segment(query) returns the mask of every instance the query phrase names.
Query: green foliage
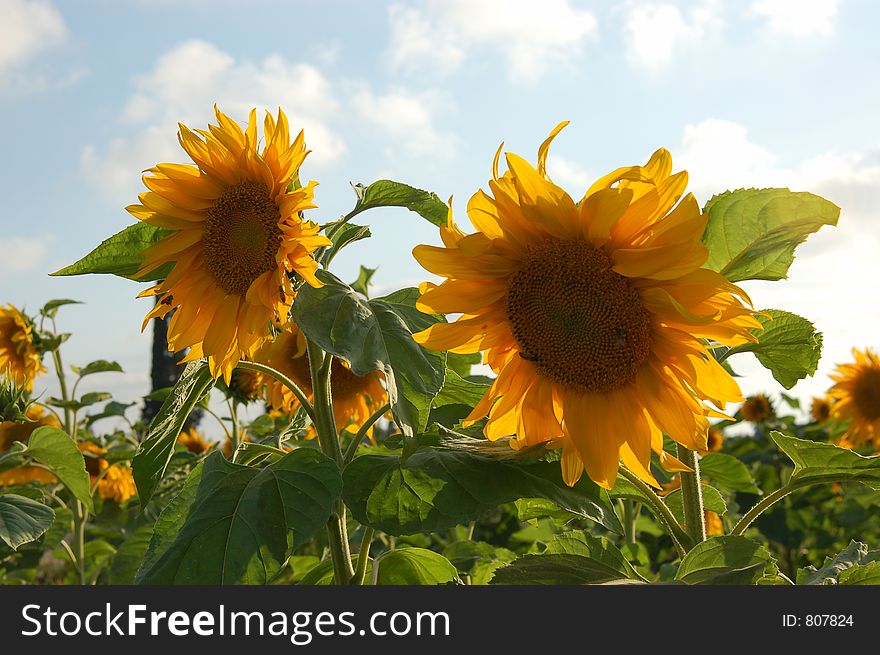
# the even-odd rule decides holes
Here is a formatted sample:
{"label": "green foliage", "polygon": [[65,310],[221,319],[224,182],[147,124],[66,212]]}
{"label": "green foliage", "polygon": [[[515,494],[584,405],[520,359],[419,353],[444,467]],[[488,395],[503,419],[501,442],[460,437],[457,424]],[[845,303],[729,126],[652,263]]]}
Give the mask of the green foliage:
{"label": "green foliage", "polygon": [[783,189],[742,189],[724,192],[711,198],[703,209],[709,220],[702,239],[709,250],[709,258],[704,266],[721,273],[733,282],[751,279],[770,280],[784,279],[793,261],[796,247],[824,225],[836,225],[841,209],[829,201],[809,193]]}
{"label": "green foliage", "polygon": [[153,532],[153,526],[149,524],[143,524],[133,531],[128,537],[118,548],[108,570],[107,579],[108,584],[120,585],[133,583],[149,546]]}
{"label": "green foliage", "polygon": [[379,180],[367,186],[355,185],[355,191],[358,197],[358,201],[350,216],[360,213],[369,209],[381,207],[403,207],[418,214],[438,227],[446,224],[448,207],[436,194],[418,189],[405,184],[389,180]]}
{"label": "green foliage", "polygon": [[15,551],[23,544],[34,541],[42,536],[53,524],[55,517],[54,511],[41,503],[26,497],[11,493],[0,494],[0,539]]}
{"label": "green foliage", "polygon": [[750,539],[739,536],[721,536],[711,538],[696,545],[683,559],[677,572],[676,579],[688,584],[753,584],[765,575],[766,568],[772,572],[776,567],[768,550]]}
{"label": "green foliage", "polygon": [[47,426],[43,426],[35,430],[30,436],[25,454],[50,469],[71,493],[91,511],[95,510],[90,492],[90,479],[85,467],[85,462],[82,454],[76,444],[67,433],[60,429]]}
{"label": "green foliage", "polygon": [[753,352],[763,366],[771,371],[774,378],[786,389],[790,389],[800,380],[815,373],[821,354],[823,338],[821,333],[816,331],[815,326],[808,320],[795,314],[779,310],[762,310],[757,319],[762,323],[763,330],[753,330],[759,339],[759,343],[748,343],[737,346],[727,351],[724,358],[742,352]]}
{"label": "green foliage", "polygon": [[462,451],[423,448],[416,451],[404,461],[394,455],[365,455],[357,458],[344,470],[344,499],[357,521],[392,535],[399,535],[445,529],[480,518],[500,505],[521,498],[542,498],[549,499],[578,516],[592,520],[615,532],[623,531],[610,505],[607,494],[585,477],[572,489],[562,482],[558,463],[552,462],[520,463],[496,460]]}
{"label": "green foliage", "polygon": [[458,572],[454,565],[441,555],[433,551],[422,548],[404,547],[386,553],[374,560],[372,573],[378,585],[435,585],[459,582]]}
{"label": "green foliage", "polygon": [[865,561],[868,554],[868,545],[853,540],[846,548],[835,556],[826,558],[821,568],[811,566],[798,570],[796,580],[798,585],[828,585],[837,584],[839,576],[845,571]]}
{"label": "green foliage", "polygon": [[[716,513],[720,516],[726,513],[727,507],[725,502],[720,492],[713,487],[703,484],[702,489],[704,509]],[[676,519],[680,522],[684,521],[682,494],[681,489],[676,489],[664,497],[664,501],[672,512]]]}
{"label": "green foliage", "polygon": [[426,328],[439,319],[422,313],[413,307],[419,292],[415,289],[403,289],[383,298],[366,300],[330,273],[319,271],[318,276],[325,286],[317,289],[306,285],[300,290],[292,315],[303,332],[324,350],[349,362],[353,373],[361,376],[376,370],[383,371],[387,383],[389,398],[396,421],[405,435],[412,435],[426,426],[432,400],[444,385],[445,355],[422,348],[412,338],[412,333]]}
{"label": "green foliage", "polygon": [[170,460],[178,436],[187,418],[200,399],[210,390],[214,383],[207,361],[203,359],[188,364],[152,422],[147,436],[140,444],[132,462],[133,473],[141,504],[145,506],[149,501],[157,485],[164,474]]}
{"label": "green foliage", "polygon": [[702,475],[720,487],[748,493],[759,494],[760,492],[751,474],[745,465],[734,457],[723,453],[710,453],[700,459],[700,466]]}
{"label": "green foliage", "polygon": [[164,552],[139,573],[138,582],[150,584],[264,584],[281,569],[291,551],[325,525],[330,516],[332,504],[340,494],[342,484],[336,465],[317,450],[302,448],[293,451],[262,469],[233,464],[216,452],[207,457],[195,496],[177,535]]}
{"label": "green foliage", "polygon": [[880,456],[865,457],[853,451],[830,444],[811,441],[789,436],[775,430],[770,436],[776,444],[794,463],[795,467],[788,484],[797,484],[842,481],[859,481],[873,486],[880,485]]}
{"label": "green foliage", "polygon": [[105,240],[88,254],[76,262],[51,274],[55,276],[68,276],[88,274],[110,274],[143,282],[166,278],[173,265],[166,265],[138,278],[134,277],[143,263],[142,252],[173,232],[170,230],[150,225],[143,221],[129,226]]}
{"label": "green foliage", "polygon": [[71,369],[82,378],[96,373],[107,372],[124,372],[120,364],[114,361],[100,360],[96,360],[81,368],[71,366]]}

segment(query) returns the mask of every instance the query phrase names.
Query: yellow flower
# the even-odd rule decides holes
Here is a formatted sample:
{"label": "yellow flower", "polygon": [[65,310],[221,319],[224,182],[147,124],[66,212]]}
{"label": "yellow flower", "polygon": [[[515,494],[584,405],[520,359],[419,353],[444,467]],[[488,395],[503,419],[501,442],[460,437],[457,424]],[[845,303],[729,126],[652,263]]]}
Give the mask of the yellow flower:
{"label": "yellow flower", "polygon": [[298,189],[298,170],[307,154],[302,131],[290,145],[288,121],[280,109],[277,120],[267,113],[264,123],[264,150],[258,152],[256,110],[251,111],[246,131],[215,107],[218,124],[195,133],[180,125],[179,143],[197,165],[158,164],[142,178],[149,191],[139,195],[140,203],[126,208],[134,217],[173,232],[143,252],[144,261],[138,277],[174,261],[173,269],[164,281],[139,295],[159,297],[155,308],[146,315],[144,326],[154,317],[163,317],[176,308],[168,327],[169,348],[174,352],[190,348],[184,362],[207,356],[212,374],[228,382],[239,359],[251,357],[263,342],[270,338],[270,325],[275,321],[285,322],[295,293],[287,274],[294,271],[315,287],[323,284],[314,277],[317,265],[310,253],[331,241],[318,233],[320,227],[302,219],[301,212],[313,207],[314,181]]}
{"label": "yellow flower", "polygon": [[828,397],[833,400],[830,410],[831,418],[850,423],[838,444],[846,447],[857,448],[868,442],[872,442],[875,447],[880,446],[880,357],[870,349],[862,351],[854,348],[852,351],[855,362],[839,365],[831,376],[836,384],[829,390]]}
{"label": "yellow flower", "polygon": [[25,387],[29,392],[33,387],[33,382],[36,376],[46,371],[41,361],[41,354],[34,344],[31,324],[27,317],[12,305],[0,306],[0,375],[8,376],[18,387]]}
{"label": "yellow flower", "polygon": [[206,451],[215,444],[206,440],[204,434],[192,427],[187,430],[181,432],[177,438],[177,442],[186,448],[190,453],[199,454]]}
{"label": "yellow flower", "polygon": [[97,483],[97,491],[101,498],[112,500],[120,505],[136,494],[137,490],[133,478],[131,467],[121,463],[111,464],[101,456],[107,453],[106,449],[90,441],[79,441],[77,445],[85,456],[86,469],[90,476],[91,483],[93,488]]}
{"label": "yellow flower", "polygon": [[255,371],[241,368],[238,368],[233,371],[228,388],[230,395],[239,402],[246,403],[256,400],[260,395],[263,383],[263,379],[261,374]]}
{"label": "yellow flower", "polygon": [[715,512],[708,510],[704,510],[704,518],[706,529],[706,534],[709,536],[720,535],[724,534],[722,518]]}
{"label": "yellow flower", "polygon": [[724,437],[723,433],[715,428],[709,428],[707,439],[707,448],[708,452],[717,452],[721,450],[723,446]]}
{"label": "yellow flower", "polygon": [[[26,443],[33,432],[39,427],[46,426],[61,428],[60,423],[55,415],[45,410],[42,406],[34,404],[26,409],[26,416],[32,422],[19,422],[5,421],[0,424],[0,453],[9,449],[15,441]],[[58,480],[50,471],[34,466],[19,466],[0,472],[0,487],[22,484],[32,481],[36,481],[42,484],[53,484]]]}
{"label": "yellow flower", "polygon": [[810,411],[811,415],[816,422],[825,422],[830,418],[831,410],[831,404],[827,396],[825,397],[816,397],[812,399]]}
{"label": "yellow flower", "polygon": [[[376,371],[363,376],[357,376],[340,360],[334,359],[331,371],[331,384],[334,414],[337,428],[341,430],[357,431],[374,412],[387,401],[387,394],[381,382],[381,375]],[[292,321],[285,330],[279,333],[273,342],[267,344],[257,353],[256,360],[274,368],[291,379],[312,399],[312,386],[305,337]],[[279,409],[291,414],[299,408],[299,403],[293,394],[283,384],[266,375],[266,400],[270,409]],[[315,436],[311,426],[308,437]],[[372,438],[372,426],[367,433]]]}
{"label": "yellow flower", "polygon": [[747,398],[741,408],[741,412],[744,419],[751,422],[758,423],[766,421],[773,413],[772,405],[767,397],[763,393]]}
{"label": "yellow flower", "polygon": [[550,442],[562,446],[562,472],[567,484],[574,484],[585,469],[590,478],[607,489],[615,483],[619,460],[645,481],[659,487],[649,469],[651,450],[657,452],[665,466],[680,470],[683,465],[662,450],[662,432],[693,450],[707,450],[708,416],[724,416],[703,402],[711,401],[719,407],[742,398],[738,385],[709,354],[702,339],[733,345],[757,340],[748,330],[761,326],[741,300],[749,301],[745,293],[716,272],[701,268],[709,253],[700,240],[707,221],[692,193],[682,198],[687,181],[686,171],[671,175],[671,156],[664,148],[655,152],[646,165],[621,168],[596,181],[578,203],[546,176],[546,158],[550,142],[566,123],[560,124],[540,147],[536,168],[515,154],[506,153],[508,172],[498,176],[499,149],[489,184],[491,195],[479,190],[468,203],[468,215],[477,233],[465,235],[454,223],[451,211],[441,234],[445,247],[417,246],[413,256],[430,272],[448,279],[439,286],[423,282],[417,308],[426,312],[464,314],[453,323],[440,323],[414,336],[428,348],[463,353],[485,351],[484,360],[498,376],[465,423],[470,425],[488,414],[485,435],[492,440],[515,434],[514,447]]}

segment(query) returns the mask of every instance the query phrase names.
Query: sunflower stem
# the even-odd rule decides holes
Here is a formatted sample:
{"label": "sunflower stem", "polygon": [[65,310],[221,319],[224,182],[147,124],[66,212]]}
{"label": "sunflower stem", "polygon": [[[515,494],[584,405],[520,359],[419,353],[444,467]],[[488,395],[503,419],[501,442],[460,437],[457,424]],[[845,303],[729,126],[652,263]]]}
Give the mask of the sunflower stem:
{"label": "sunflower stem", "polygon": [[291,391],[313,423],[317,426],[316,411],[304,392],[289,378],[272,367],[256,362],[240,361],[237,366],[239,368],[252,370],[269,375],[277,380]]}
{"label": "sunflower stem", "polygon": [[811,485],[838,481],[835,476],[830,476],[826,479],[816,479],[803,482],[790,483],[771,493],[766,496],[748,510],[730,531],[730,535],[741,535],[758,516],[774,504],[796,490]]}
{"label": "sunflower stem", "polygon": [[619,470],[621,475],[638,488],[647,502],[647,506],[661,522],[672,539],[677,551],[682,557],[694,544],[689,534],[684,531],[669,508],[657,494],[635,474],[621,466]]}
{"label": "sunflower stem", "polygon": [[370,416],[361,426],[353,439],[346,449],[343,460],[343,466],[348,465],[354,457],[359,445],[368,431],[386,412],[390,410],[390,404],[386,403]]}
{"label": "sunflower stem", "polygon": [[689,472],[684,471],[680,473],[682,498],[684,518],[684,527],[695,544],[706,540],[706,531],[699,463],[697,454],[677,443],[677,455],[679,460],[693,470]]}
{"label": "sunflower stem", "polygon": [[640,504],[636,501],[627,499],[622,499],[623,507],[623,521],[625,544],[636,544],[636,524],[639,513]]}
{"label": "sunflower stem", "polygon": [[[311,340],[307,338],[307,349],[309,360],[314,401],[313,420],[318,436],[319,443],[324,454],[334,460],[341,470],[345,465],[333,412],[331,382],[331,357]],[[346,517],[346,508],[343,500],[339,499],[334,502],[332,513],[327,528],[336,584],[345,585],[352,579],[354,573],[347,534]]]}
{"label": "sunflower stem", "polygon": [[231,430],[230,439],[233,453],[237,450],[240,443],[240,437],[237,410],[237,403],[234,399],[230,399],[227,401],[230,412]]}
{"label": "sunflower stem", "polygon": [[358,554],[358,562],[357,569],[349,584],[362,586],[365,580],[367,567],[369,562],[369,553],[374,533],[374,529],[366,526]]}

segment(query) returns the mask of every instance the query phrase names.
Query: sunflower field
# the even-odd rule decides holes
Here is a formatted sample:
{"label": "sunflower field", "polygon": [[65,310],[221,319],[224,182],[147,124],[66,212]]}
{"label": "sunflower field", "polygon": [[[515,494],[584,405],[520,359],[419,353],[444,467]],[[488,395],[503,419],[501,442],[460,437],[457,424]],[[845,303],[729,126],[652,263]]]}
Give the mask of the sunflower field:
{"label": "sunflower field", "polygon": [[[307,181],[307,136],[279,112],[232,117],[215,108],[216,122],[201,130],[180,126],[181,163],[159,163],[145,172],[130,225],[53,275],[109,274],[128,279],[144,307],[144,328],[161,323],[167,331],[167,350],[180,360],[173,385],[155,389],[144,399],[158,408],[151,417],[107,392],[79,392],[82,379],[98,376],[110,390],[121,367],[112,358],[71,364],[65,357],[64,313],[72,299],[43,300],[37,313],[0,305],[0,583],[43,585],[526,585],[605,584],[863,585],[880,583],[880,456],[880,356],[856,343],[850,362],[841,362],[825,397],[798,400],[785,392],[817,370],[823,339],[810,320],[779,307],[755,307],[740,282],[761,280],[783,285],[800,243],[837,225],[840,209],[818,195],[784,188],[736,189],[699,203],[667,150],[659,149],[645,163],[616,169],[571,194],[553,182],[546,169],[551,143],[567,124],[553,128],[533,159],[497,149],[486,186],[470,194],[466,213],[473,232],[459,228],[449,199],[388,179],[355,185],[352,211],[328,223],[315,206],[315,181]],[[334,274],[334,257],[350,244],[370,237],[370,209],[393,206],[438,228],[435,243],[413,245],[412,255],[432,280],[377,297],[371,291],[371,268],[348,282]],[[755,356],[779,384],[773,394],[742,397],[736,362]],[[207,439],[193,418],[200,413],[222,425],[224,440]],[[50,375],[57,379],[58,397],[44,393]]]}

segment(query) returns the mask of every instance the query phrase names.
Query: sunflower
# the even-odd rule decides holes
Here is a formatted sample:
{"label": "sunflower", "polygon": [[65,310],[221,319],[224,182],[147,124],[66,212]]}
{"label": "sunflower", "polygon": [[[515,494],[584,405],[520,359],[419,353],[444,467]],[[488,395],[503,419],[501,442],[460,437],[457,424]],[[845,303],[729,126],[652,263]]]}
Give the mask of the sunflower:
{"label": "sunflower", "polygon": [[111,464],[101,456],[106,454],[108,450],[90,441],[78,441],[78,447],[85,456],[86,469],[89,474],[92,486],[96,484],[98,493],[101,498],[112,500],[121,505],[138,492],[133,479],[132,471],[130,466],[120,463]]}
{"label": "sunflower", "polygon": [[821,423],[826,421],[830,418],[831,412],[831,402],[827,396],[823,397],[816,397],[812,399],[810,410],[810,414],[815,421]]}
{"label": "sunflower", "polygon": [[20,311],[12,305],[0,306],[0,374],[7,376],[18,386],[25,387],[29,392],[33,387],[33,382],[36,376],[46,371],[41,360],[41,353],[34,343],[32,322]]}
{"label": "sunflower", "polygon": [[238,368],[233,371],[230,382],[227,386],[227,390],[230,396],[239,403],[246,404],[255,400],[260,397],[263,382],[262,375],[254,370]]}
{"label": "sunflower", "polygon": [[706,528],[706,534],[709,536],[724,535],[723,523],[721,517],[716,512],[708,510],[704,510],[704,520]]}
{"label": "sunflower", "polygon": [[207,441],[204,434],[192,427],[187,430],[182,431],[177,438],[177,443],[181,444],[187,450],[192,453],[197,454],[203,453],[215,444]]}
{"label": "sunflower", "polygon": [[850,422],[838,445],[857,448],[871,441],[874,447],[880,446],[880,357],[869,348],[863,351],[853,348],[852,352],[855,362],[839,365],[831,376],[835,384],[829,391],[828,397],[833,401],[830,410],[831,419]]}
{"label": "sunflower", "polygon": [[140,203],[126,208],[137,219],[172,232],[143,252],[144,261],[135,278],[173,262],[173,268],[165,279],[139,296],[158,296],[156,306],[147,314],[143,325],[176,309],[168,325],[168,341],[171,351],[190,350],[183,362],[207,357],[212,375],[228,382],[239,359],[252,357],[257,348],[270,337],[270,325],[275,321],[285,322],[295,293],[287,274],[294,271],[313,287],[323,285],[315,276],[317,265],[310,253],[331,241],[318,233],[320,227],[301,218],[301,211],[313,208],[314,181],[298,189],[298,170],[307,154],[302,131],[290,145],[288,122],[280,108],[276,120],[268,112],[264,122],[265,147],[258,152],[256,110],[251,110],[246,131],[215,107],[218,124],[195,133],[181,124],[178,141],[196,165],[158,164],[142,178],[149,191],[139,195]]}
{"label": "sunflower", "polygon": [[[339,430],[357,431],[363,424],[387,399],[387,394],[381,382],[381,375],[375,371],[363,376],[356,376],[345,363],[334,358],[331,370],[331,385],[335,422]],[[290,323],[285,330],[280,332],[273,342],[267,344],[256,354],[256,360],[278,370],[292,380],[312,399],[312,386],[305,337],[294,323]],[[299,402],[288,388],[273,378],[266,376],[266,401],[270,410],[282,410],[292,415],[299,407]],[[314,428],[310,427],[308,437],[314,436]],[[372,425],[367,434],[372,438]]]}
{"label": "sunflower", "polygon": [[745,420],[755,423],[762,423],[772,416],[773,412],[772,406],[768,398],[762,394],[757,395],[747,398],[743,404],[740,411]]}
{"label": "sunflower", "polygon": [[[33,404],[27,408],[26,413],[29,422],[3,421],[0,425],[0,453],[7,451],[14,442],[26,443],[32,434],[37,428],[45,426],[60,428],[60,422],[56,416],[39,405]],[[42,468],[34,466],[19,466],[0,472],[0,487],[16,485],[34,481],[44,484],[51,484],[56,482],[57,478],[50,472]]]}
{"label": "sunflower", "polygon": [[709,428],[707,436],[707,450],[710,452],[717,452],[721,450],[723,446],[724,436],[722,432],[715,428]]}
{"label": "sunflower", "polygon": [[488,414],[485,435],[492,440],[515,434],[515,448],[545,442],[562,446],[561,466],[566,483],[574,485],[584,470],[598,484],[609,489],[615,482],[619,460],[645,481],[659,487],[648,467],[653,449],[666,467],[680,470],[684,465],[662,451],[662,432],[693,451],[707,451],[708,416],[724,416],[704,403],[709,400],[719,407],[742,398],[738,385],[708,353],[707,340],[732,346],[757,339],[749,330],[761,327],[743,301],[751,303],[743,291],[716,272],[701,267],[709,255],[701,239],[707,221],[692,193],[682,197],[687,181],[687,172],[671,174],[671,155],[660,148],[645,165],[621,168],[594,182],[578,204],[546,175],[546,160],[550,142],[567,123],[561,123],[539,149],[536,168],[512,152],[506,155],[508,172],[498,175],[499,147],[489,184],[491,195],[479,190],[469,201],[468,214],[477,232],[466,235],[455,225],[451,210],[440,232],[445,247],[417,245],[413,255],[428,272],[447,278],[442,284],[422,283],[417,308],[425,312],[463,314],[454,323],[439,323],[413,336],[428,348],[463,353],[484,351],[484,360],[498,376],[465,423],[472,424]]}

